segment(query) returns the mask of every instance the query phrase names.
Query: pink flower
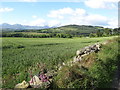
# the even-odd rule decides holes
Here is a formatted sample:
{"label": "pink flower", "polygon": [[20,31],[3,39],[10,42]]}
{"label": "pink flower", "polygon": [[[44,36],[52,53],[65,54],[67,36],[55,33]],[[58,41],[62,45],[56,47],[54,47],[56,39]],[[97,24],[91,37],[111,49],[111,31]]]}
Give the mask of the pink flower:
{"label": "pink flower", "polygon": [[49,79],[46,75],[42,74],[38,77],[40,78],[42,82],[47,82]]}

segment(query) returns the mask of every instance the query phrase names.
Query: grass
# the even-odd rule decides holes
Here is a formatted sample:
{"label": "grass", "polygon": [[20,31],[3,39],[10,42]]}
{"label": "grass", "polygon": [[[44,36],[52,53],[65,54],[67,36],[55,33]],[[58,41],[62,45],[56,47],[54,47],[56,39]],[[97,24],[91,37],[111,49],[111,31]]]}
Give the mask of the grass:
{"label": "grass", "polygon": [[88,89],[93,90],[99,88],[112,88],[112,83],[115,72],[116,69],[117,71],[117,66],[120,64],[119,59],[120,53],[118,52],[119,46],[118,46],[120,42],[120,37],[118,40],[118,38],[116,39],[110,40],[109,39],[108,44],[102,46],[102,49],[97,53],[92,53],[84,57],[82,61],[73,65],[74,66],[64,66],[59,72],[58,70],[58,75],[55,77],[54,82],[57,84],[52,87],[54,88],[77,88]]}
{"label": "grass", "polygon": [[24,80],[29,80],[29,73],[27,72],[30,67],[34,67],[36,64],[37,63],[41,62],[45,64],[47,69],[55,69],[56,65],[65,61],[72,59],[75,54],[76,50],[77,50],[91,44],[98,42],[102,42],[109,39],[111,39],[114,37],[102,37],[98,38],[74,38],[70,39],[66,38],[2,38],[2,47],[3,49],[2,53],[3,69],[2,67],[3,73],[2,71],[3,79],[3,87],[6,88],[13,88],[15,84],[20,82]]}

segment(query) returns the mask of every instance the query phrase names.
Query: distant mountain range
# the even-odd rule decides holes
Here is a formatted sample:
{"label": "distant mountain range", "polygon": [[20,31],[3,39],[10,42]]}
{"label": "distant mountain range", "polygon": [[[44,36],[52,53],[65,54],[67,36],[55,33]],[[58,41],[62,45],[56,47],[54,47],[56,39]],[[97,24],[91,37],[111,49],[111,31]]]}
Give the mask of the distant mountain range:
{"label": "distant mountain range", "polygon": [[11,31],[18,30],[31,29],[36,29],[34,30],[38,29],[41,29],[52,28],[54,27],[44,26],[31,26],[27,25],[15,24],[12,25],[7,23],[2,23],[4,24],[0,24],[0,27],[2,27],[2,30],[11,30],[9,31],[13,30]]}

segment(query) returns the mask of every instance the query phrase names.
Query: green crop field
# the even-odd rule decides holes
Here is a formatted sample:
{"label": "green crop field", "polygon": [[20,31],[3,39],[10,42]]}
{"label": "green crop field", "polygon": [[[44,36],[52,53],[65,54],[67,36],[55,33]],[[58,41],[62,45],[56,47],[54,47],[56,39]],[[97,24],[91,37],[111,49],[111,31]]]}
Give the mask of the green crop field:
{"label": "green crop field", "polygon": [[[14,38],[10,37],[12,38],[1,38],[2,40],[2,58],[3,68],[2,66],[3,73],[2,71],[3,79],[3,87],[8,88],[13,88],[16,83],[23,81],[23,79],[27,80],[28,82],[28,78],[26,78],[27,72],[24,71],[27,71],[31,66],[35,66],[38,62],[42,63],[41,62],[45,64],[48,69],[55,69],[56,65],[57,65],[60,63],[73,59],[74,55],[75,57],[76,50],[77,50],[91,44],[98,42],[102,42],[109,39],[111,39],[114,37],[108,37],[90,38],[70,38],[72,39],[64,38]],[[18,76],[16,75],[19,74]]]}

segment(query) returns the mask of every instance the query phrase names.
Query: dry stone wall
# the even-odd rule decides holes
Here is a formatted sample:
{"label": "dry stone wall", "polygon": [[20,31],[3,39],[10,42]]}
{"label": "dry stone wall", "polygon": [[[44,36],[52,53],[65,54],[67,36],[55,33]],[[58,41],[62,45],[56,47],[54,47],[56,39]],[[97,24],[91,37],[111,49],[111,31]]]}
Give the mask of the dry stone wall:
{"label": "dry stone wall", "polygon": [[62,66],[69,65],[67,66],[71,66],[76,63],[81,61],[84,56],[88,55],[93,52],[94,52],[98,53],[96,52],[100,51],[100,49],[102,45],[103,44],[97,43],[95,43],[95,44],[87,46],[81,49],[76,51],[76,55],[73,59],[73,61],[70,61],[66,63],[63,62],[61,67],[60,65],[58,70],[61,70]]}
{"label": "dry stone wall", "polygon": [[77,62],[81,61],[83,57],[93,52],[98,52],[100,50],[101,46],[101,44],[100,43],[96,43],[96,44],[88,46],[82,49],[76,51],[76,55],[73,60],[73,62]]}

